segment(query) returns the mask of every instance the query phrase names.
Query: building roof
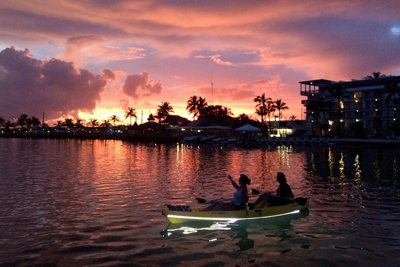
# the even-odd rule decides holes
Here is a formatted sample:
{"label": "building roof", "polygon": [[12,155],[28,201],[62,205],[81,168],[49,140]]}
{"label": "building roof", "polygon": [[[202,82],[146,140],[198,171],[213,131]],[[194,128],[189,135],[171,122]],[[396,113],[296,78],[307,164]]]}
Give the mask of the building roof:
{"label": "building roof", "polygon": [[324,87],[330,87],[339,84],[343,85],[346,88],[352,88],[370,86],[375,86],[384,85],[388,83],[389,82],[395,82],[399,83],[400,81],[400,76],[387,75],[383,75],[378,78],[374,78],[366,77],[362,79],[358,80],[357,79],[353,79],[350,81],[333,81],[324,79],[320,79],[298,82],[301,84],[313,86]]}
{"label": "building roof", "polygon": [[189,122],[189,120],[185,118],[178,115],[168,115],[166,119],[160,122],[163,124],[176,125],[187,125]]}
{"label": "building roof", "polygon": [[312,85],[318,86],[324,84],[329,84],[334,83],[334,81],[323,79],[315,79],[317,80],[302,81],[298,82],[301,84]]}

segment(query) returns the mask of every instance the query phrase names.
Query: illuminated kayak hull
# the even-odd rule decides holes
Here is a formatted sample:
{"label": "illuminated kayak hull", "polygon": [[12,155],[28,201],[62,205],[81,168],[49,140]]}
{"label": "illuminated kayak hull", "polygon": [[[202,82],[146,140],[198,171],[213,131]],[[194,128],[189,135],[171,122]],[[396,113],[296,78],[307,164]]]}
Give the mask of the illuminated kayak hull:
{"label": "illuminated kayak hull", "polygon": [[255,207],[254,209],[250,210],[242,210],[220,211],[202,211],[203,208],[195,208],[189,211],[181,211],[166,209],[162,209],[162,214],[167,218],[169,222],[175,224],[188,222],[193,221],[232,221],[245,220],[258,219],[269,218],[288,215],[297,213],[308,208],[309,204],[308,200],[303,198],[300,204],[295,202],[296,203],[290,203],[286,205],[277,206],[260,208]]}

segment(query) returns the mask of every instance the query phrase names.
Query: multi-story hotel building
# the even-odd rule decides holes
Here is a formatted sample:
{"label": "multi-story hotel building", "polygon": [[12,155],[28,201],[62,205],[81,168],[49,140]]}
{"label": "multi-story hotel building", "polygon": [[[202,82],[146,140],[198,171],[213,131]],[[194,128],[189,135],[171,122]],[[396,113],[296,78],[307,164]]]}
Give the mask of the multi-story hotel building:
{"label": "multi-story hotel building", "polygon": [[[337,82],[323,79],[304,81],[300,81],[300,94],[308,98],[301,103],[306,106],[307,124],[306,122],[308,134],[325,135],[348,136],[363,136],[378,137],[391,136],[398,134],[400,126],[400,76],[383,76],[376,78],[366,77],[361,80],[343,81]],[[314,116],[315,105],[309,104],[313,101],[323,103],[325,107],[319,108],[318,116]]]}

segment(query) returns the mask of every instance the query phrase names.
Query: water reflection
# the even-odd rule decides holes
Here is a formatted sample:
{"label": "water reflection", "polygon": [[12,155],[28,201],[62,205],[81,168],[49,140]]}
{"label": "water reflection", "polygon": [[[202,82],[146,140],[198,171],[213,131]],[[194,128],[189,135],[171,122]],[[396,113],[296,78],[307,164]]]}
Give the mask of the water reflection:
{"label": "water reflection", "polygon": [[[286,147],[246,147],[205,145],[201,146],[174,144],[170,145],[140,144],[119,141],[79,140],[37,140],[0,138],[0,232],[0,265],[9,266],[59,265],[76,266],[133,265],[137,266],[230,265],[246,266],[250,264],[266,266],[279,262],[281,266],[290,266],[300,258],[305,259],[304,266],[322,263],[333,266],[340,264],[361,266],[364,258],[376,265],[389,266],[398,253],[400,229],[399,149],[388,147],[342,146]],[[228,224],[191,226],[177,230],[166,231],[171,235],[164,237],[159,234],[166,226],[166,219],[159,213],[166,204],[196,206],[196,196],[208,199],[231,199],[233,191],[226,175],[247,174],[252,180],[251,187],[263,191],[274,191],[278,186],[275,179],[277,171],[284,171],[295,195],[310,198],[310,213],[303,217],[286,217]]]}

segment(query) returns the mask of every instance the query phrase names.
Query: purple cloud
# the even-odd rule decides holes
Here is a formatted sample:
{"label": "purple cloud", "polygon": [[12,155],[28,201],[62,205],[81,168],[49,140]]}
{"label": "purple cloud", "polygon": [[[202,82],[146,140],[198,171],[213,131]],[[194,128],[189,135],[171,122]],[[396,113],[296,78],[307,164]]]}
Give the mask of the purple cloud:
{"label": "purple cloud", "polygon": [[9,117],[15,117],[22,113],[34,116],[39,116],[44,111],[46,115],[46,119],[54,119],[64,115],[71,115],[77,117],[78,111],[91,112],[96,108],[96,104],[100,99],[100,94],[106,85],[107,80],[84,69],[77,70],[72,63],[65,62],[57,59],[52,59],[48,61],[41,61],[36,59],[30,53],[28,49],[20,51],[13,47],[7,48],[0,52],[0,93],[2,97],[0,99],[0,116]]}
{"label": "purple cloud", "polygon": [[101,71],[103,75],[103,78],[108,79],[116,80],[114,79],[116,79],[116,75],[115,72],[110,69],[102,69]]}
{"label": "purple cloud", "polygon": [[142,72],[141,74],[137,75],[128,75],[123,86],[123,92],[127,95],[137,99],[140,97],[139,93],[139,89],[144,91],[143,97],[154,95],[158,95],[162,90],[162,83],[159,79],[155,84],[153,81],[150,77],[150,75],[146,72]]}

